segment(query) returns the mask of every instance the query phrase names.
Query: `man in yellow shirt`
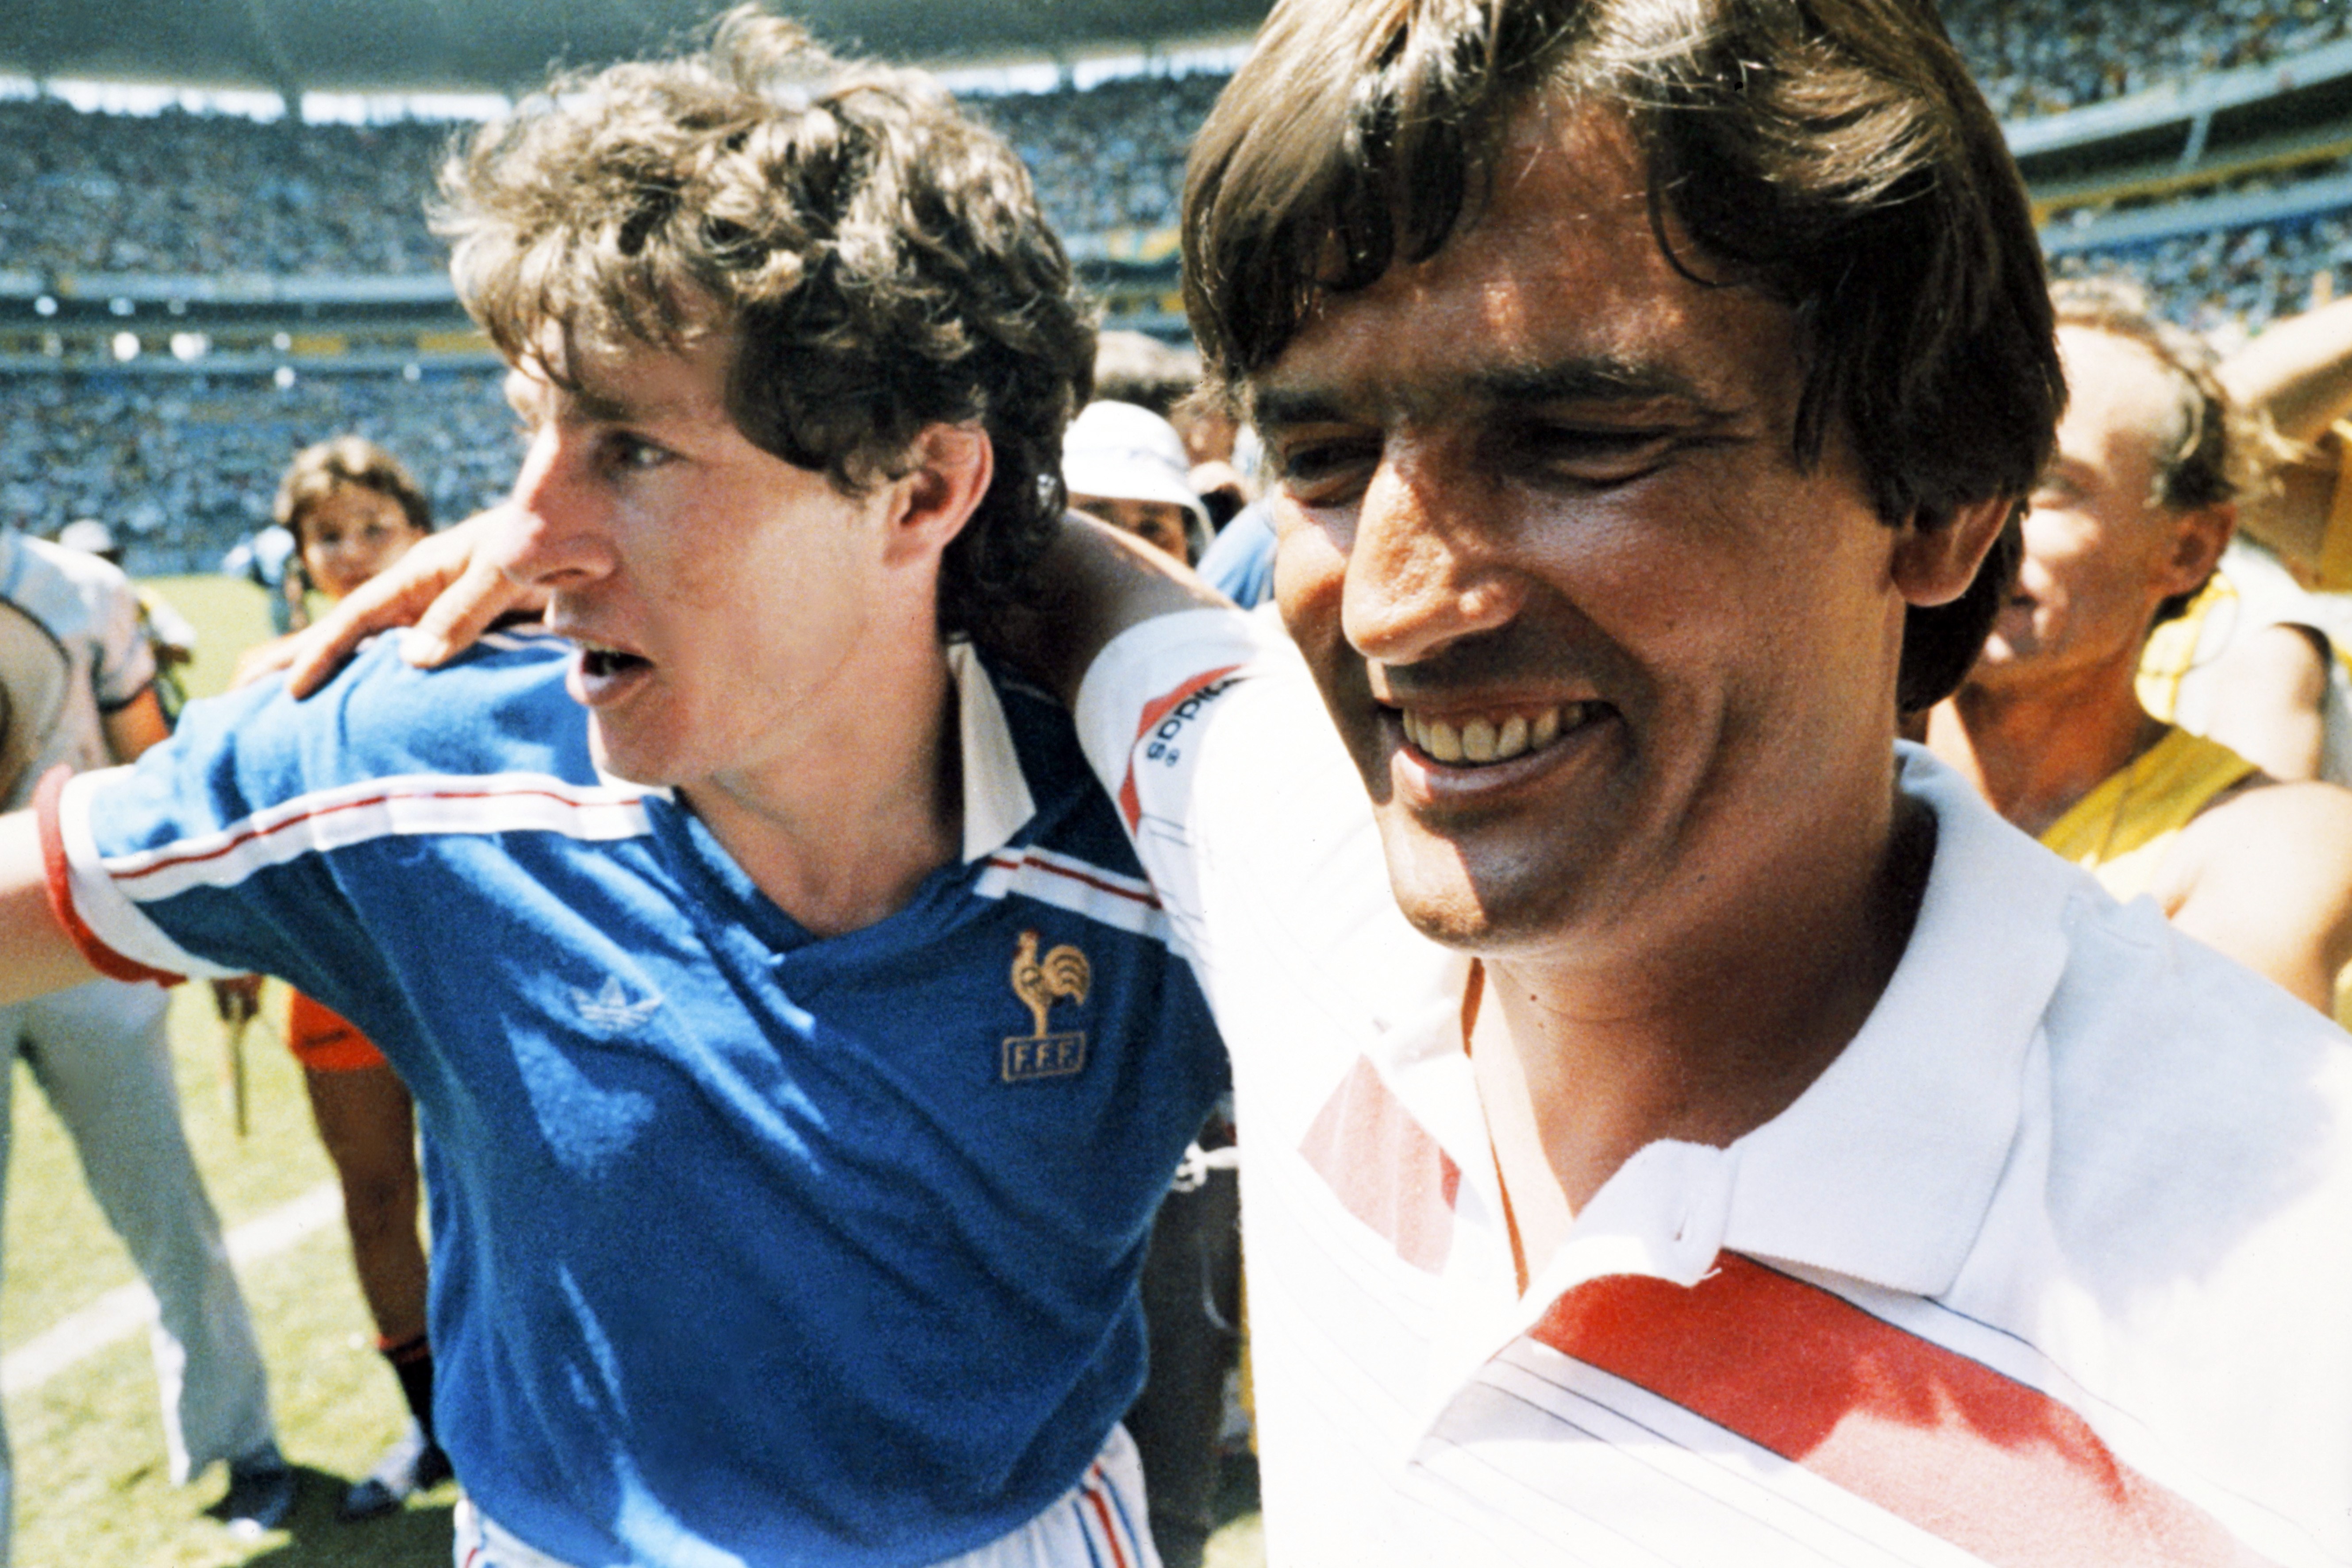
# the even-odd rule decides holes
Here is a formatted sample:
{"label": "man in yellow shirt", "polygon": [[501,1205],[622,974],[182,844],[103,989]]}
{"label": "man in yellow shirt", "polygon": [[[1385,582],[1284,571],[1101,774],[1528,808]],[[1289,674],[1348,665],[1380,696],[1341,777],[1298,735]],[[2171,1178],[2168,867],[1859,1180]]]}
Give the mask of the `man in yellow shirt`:
{"label": "man in yellow shirt", "polygon": [[2233,752],[2150,716],[2135,688],[2143,646],[2155,626],[2178,614],[2205,584],[2233,531],[2243,444],[2231,441],[2236,416],[2200,342],[2148,317],[2132,298],[2096,287],[2059,293],[2059,339],[2072,394],[2054,458],[2024,517],[2025,552],[2018,581],[1967,681],[1928,716],[1929,748],[1969,775],[2005,818],[2095,871],[2118,898],[2149,894],[2180,928],[2325,1010],[2352,951],[2352,791],[2320,783],[2281,784]]}

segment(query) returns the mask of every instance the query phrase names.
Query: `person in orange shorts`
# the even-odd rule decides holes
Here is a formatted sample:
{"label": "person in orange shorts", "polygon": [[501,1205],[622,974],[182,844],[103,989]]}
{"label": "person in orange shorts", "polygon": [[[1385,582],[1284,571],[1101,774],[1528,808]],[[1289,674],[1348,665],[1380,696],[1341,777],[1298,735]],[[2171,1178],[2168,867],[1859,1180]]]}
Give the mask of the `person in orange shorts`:
{"label": "person in orange shorts", "polygon": [[[450,1477],[450,1463],[435,1439],[432,1412],[433,1358],[426,1332],[427,1267],[418,1231],[420,1182],[413,1102],[404,1084],[367,1037],[331,1010],[297,991],[289,1008],[289,1044],[301,1066],[314,1120],[341,1181],[355,1270],[378,1332],[378,1348],[391,1364],[413,1415],[410,1429],[343,1498],[339,1516],[350,1521],[391,1513],[413,1494]],[[359,437],[345,434],[299,452],[280,482],[275,519],[296,536],[299,568],[312,587],[337,600],[385,567],[432,530],[428,501],[405,469],[389,453]],[[238,684],[277,667],[274,644],[249,654],[237,671]]]}

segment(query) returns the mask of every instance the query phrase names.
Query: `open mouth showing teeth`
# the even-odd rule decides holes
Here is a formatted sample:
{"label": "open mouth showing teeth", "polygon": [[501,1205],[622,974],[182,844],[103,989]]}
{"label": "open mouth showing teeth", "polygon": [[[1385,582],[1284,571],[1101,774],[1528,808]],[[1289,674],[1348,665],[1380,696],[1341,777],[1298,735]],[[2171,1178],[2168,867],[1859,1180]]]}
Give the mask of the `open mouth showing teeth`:
{"label": "open mouth showing teeth", "polygon": [[583,646],[582,649],[583,670],[589,676],[599,678],[613,676],[631,668],[647,666],[649,662],[641,657],[614,650]]}
{"label": "open mouth showing teeth", "polygon": [[1460,722],[1423,718],[1407,710],[1398,710],[1405,737],[1413,746],[1441,763],[1481,765],[1504,762],[1551,746],[1563,735],[1580,728],[1605,710],[1606,704],[1591,701],[1563,703],[1537,712],[1475,718]]}

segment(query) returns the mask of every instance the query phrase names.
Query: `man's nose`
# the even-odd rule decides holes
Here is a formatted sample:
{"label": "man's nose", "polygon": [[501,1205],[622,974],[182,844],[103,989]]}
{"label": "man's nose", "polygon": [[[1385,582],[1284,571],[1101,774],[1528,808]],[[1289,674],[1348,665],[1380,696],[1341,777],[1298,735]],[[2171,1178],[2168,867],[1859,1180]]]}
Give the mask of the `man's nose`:
{"label": "man's nose", "polygon": [[1503,562],[1496,528],[1501,515],[1492,486],[1439,454],[1409,451],[1383,458],[1359,503],[1348,554],[1341,625],[1351,646],[1366,657],[1398,665],[1421,659],[1456,639],[1505,626],[1518,613],[1525,596],[1517,576]]}
{"label": "man's nose", "polygon": [[551,426],[534,435],[508,505],[499,509],[501,520],[488,548],[494,562],[511,581],[522,585],[553,589],[573,586],[609,573],[614,563],[609,538],[604,527],[603,499],[580,443]]}

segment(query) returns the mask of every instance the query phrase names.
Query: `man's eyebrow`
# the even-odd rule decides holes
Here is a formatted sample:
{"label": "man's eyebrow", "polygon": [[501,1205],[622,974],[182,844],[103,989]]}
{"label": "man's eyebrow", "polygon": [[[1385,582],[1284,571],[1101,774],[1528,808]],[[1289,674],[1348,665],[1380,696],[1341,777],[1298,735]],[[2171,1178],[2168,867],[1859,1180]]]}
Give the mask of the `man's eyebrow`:
{"label": "man's eyebrow", "polygon": [[1502,404],[1604,403],[1673,400],[1709,413],[1720,412],[1712,399],[1684,374],[1659,363],[1606,356],[1581,356],[1549,365],[1501,368],[1472,377],[1471,389],[1483,400]]}
{"label": "man's eyebrow", "polygon": [[1250,422],[1261,428],[1343,420],[1347,416],[1342,402],[1335,396],[1320,390],[1273,388],[1255,388],[1249,401]]}
{"label": "man's eyebrow", "polygon": [[598,391],[583,383],[569,389],[570,401],[577,414],[593,422],[606,424],[629,424],[644,422],[658,414],[660,410],[645,408],[618,395]]}
{"label": "man's eyebrow", "polygon": [[[1546,365],[1502,367],[1475,374],[1461,384],[1461,391],[1483,404],[1531,405],[1677,401],[1706,418],[1721,419],[1732,414],[1686,375],[1664,365],[1609,356],[1580,356]],[[1360,415],[1348,399],[1323,388],[1271,386],[1255,389],[1249,405],[1254,422],[1261,428],[1349,420]],[[1437,407],[1459,406],[1460,395],[1424,394],[1418,399]],[[1387,388],[1381,400],[1393,400],[1402,389]]]}

